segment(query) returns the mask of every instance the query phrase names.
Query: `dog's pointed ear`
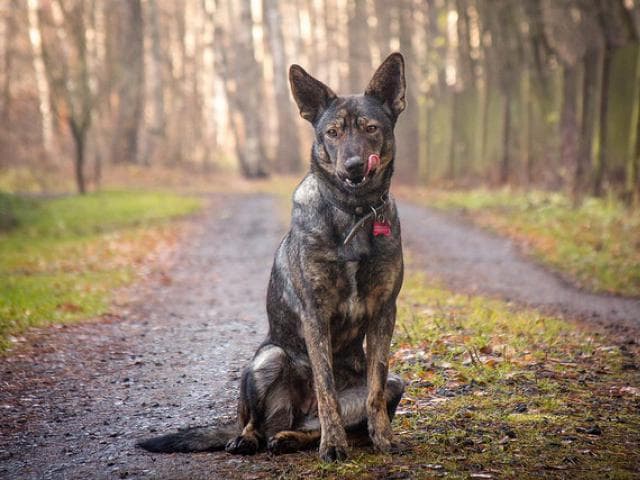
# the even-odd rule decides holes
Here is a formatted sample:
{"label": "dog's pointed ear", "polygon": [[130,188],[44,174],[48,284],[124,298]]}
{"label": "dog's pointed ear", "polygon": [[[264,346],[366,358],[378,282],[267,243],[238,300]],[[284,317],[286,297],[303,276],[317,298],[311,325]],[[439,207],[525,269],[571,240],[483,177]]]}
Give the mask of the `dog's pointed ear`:
{"label": "dog's pointed ear", "polygon": [[292,92],[299,109],[301,116],[305,119],[314,124],[324,110],[328,107],[332,100],[336,98],[336,94],[327,86],[310,75],[300,66],[295,64],[290,67],[289,74],[289,78]]}
{"label": "dog's pointed ear", "polygon": [[375,97],[388,107],[395,121],[401,112],[405,109],[406,105],[405,95],[406,87],[403,56],[399,53],[393,53],[387,57],[374,74],[365,91],[365,95]]}

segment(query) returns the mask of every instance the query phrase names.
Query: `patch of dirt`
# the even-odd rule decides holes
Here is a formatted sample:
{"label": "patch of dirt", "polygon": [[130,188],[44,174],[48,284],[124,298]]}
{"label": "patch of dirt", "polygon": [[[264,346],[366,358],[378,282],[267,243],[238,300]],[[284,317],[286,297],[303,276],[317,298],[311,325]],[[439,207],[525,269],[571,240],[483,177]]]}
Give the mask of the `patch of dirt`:
{"label": "patch of dirt", "polygon": [[562,314],[569,318],[593,321],[609,327],[627,326],[640,327],[640,300],[586,292],[570,285],[557,275],[525,258],[510,240],[495,235],[456,217],[401,201],[399,208],[403,235],[403,244],[411,259],[412,266],[425,271],[456,291],[486,294],[510,301],[539,308],[549,312]]}

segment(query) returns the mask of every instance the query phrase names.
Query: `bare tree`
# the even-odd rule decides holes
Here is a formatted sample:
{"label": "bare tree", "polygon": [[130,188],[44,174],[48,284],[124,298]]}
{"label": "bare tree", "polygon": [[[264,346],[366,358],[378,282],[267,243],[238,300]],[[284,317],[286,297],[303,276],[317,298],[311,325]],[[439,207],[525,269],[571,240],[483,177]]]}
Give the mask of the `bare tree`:
{"label": "bare tree", "polygon": [[77,0],[69,4],[61,0],[57,1],[41,8],[42,46],[43,58],[52,95],[52,101],[56,114],[65,120],[69,127],[74,144],[74,165],[77,190],[83,195],[86,191],[85,165],[87,138],[92,121],[92,114],[98,99],[95,85],[91,85],[91,76],[87,51],[87,22],[89,7],[88,0]]}

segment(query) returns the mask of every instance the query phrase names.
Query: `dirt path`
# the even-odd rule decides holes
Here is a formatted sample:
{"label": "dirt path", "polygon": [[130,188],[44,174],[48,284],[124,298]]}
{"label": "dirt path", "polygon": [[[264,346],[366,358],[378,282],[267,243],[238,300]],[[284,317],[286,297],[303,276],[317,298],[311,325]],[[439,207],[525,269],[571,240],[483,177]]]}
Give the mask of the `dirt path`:
{"label": "dirt path", "polygon": [[[149,281],[138,295],[142,300],[134,304],[122,319],[92,324],[46,329],[31,338],[31,347],[4,358],[0,367],[0,478],[39,479],[135,478],[174,479],[223,478],[273,478],[275,472],[285,472],[293,457],[269,458],[265,453],[253,458],[232,457],[223,453],[191,455],[152,455],[134,448],[135,440],[155,430],[162,432],[183,426],[209,424],[217,416],[233,415],[240,371],[266,332],[264,304],[268,274],[274,252],[284,230],[275,199],[264,195],[215,197],[213,208],[206,211],[167,279]],[[402,204],[403,237],[415,264],[460,289],[482,291],[534,304],[558,307],[569,312],[615,320],[640,318],[639,302],[584,294],[571,289],[545,271],[522,260],[508,242],[429,210]]]}
{"label": "dirt path", "polygon": [[525,259],[508,239],[499,237],[457,218],[429,209],[402,202],[399,208],[403,231],[403,244],[412,257],[413,265],[424,270],[458,291],[483,293],[579,318],[609,324],[620,324],[626,322],[635,326],[640,325],[640,300],[619,298],[613,296],[592,294],[576,289],[549,271]]}
{"label": "dirt path", "polygon": [[[0,388],[0,478],[22,479],[157,478],[177,479],[218,478],[226,471],[250,473],[255,462],[223,454],[203,455],[151,455],[134,448],[135,440],[152,429],[162,432],[190,424],[209,424],[215,416],[234,415],[239,374],[266,332],[264,300],[272,255],[284,231],[278,220],[277,204],[271,197],[262,196],[216,198],[216,207],[207,212],[170,274],[171,281],[155,282],[147,289],[146,303],[135,305],[125,320],[55,329],[32,351],[2,360]],[[264,477],[275,464],[262,462],[257,473]]]}

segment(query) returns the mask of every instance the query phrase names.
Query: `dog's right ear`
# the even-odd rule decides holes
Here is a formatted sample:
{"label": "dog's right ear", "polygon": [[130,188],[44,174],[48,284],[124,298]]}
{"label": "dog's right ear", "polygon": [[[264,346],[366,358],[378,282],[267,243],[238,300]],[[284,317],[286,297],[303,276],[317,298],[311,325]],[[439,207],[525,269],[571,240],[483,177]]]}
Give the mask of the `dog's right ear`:
{"label": "dog's right ear", "polygon": [[321,114],[337,96],[330,88],[307,73],[301,66],[295,64],[290,67],[289,74],[289,78],[292,92],[299,109],[301,116],[305,119],[314,124]]}

